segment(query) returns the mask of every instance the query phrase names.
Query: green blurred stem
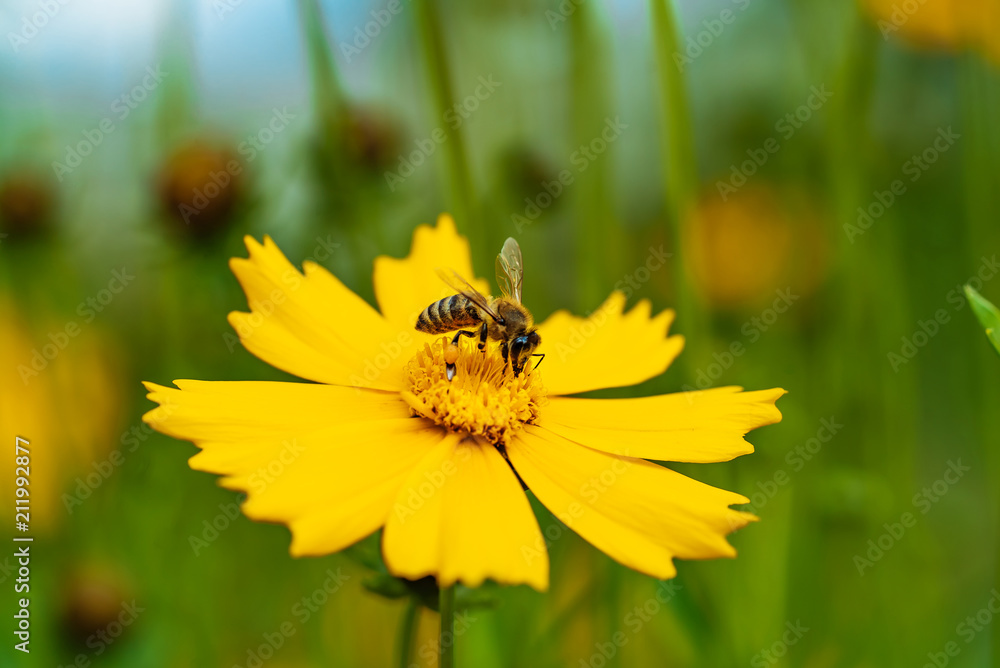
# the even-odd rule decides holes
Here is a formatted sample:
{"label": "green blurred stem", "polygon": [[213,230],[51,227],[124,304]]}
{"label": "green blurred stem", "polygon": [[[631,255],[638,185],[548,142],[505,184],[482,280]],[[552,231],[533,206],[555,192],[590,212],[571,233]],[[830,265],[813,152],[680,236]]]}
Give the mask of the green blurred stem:
{"label": "green blurred stem", "polygon": [[[615,219],[611,199],[611,156],[599,155],[577,174],[573,197],[575,212],[574,228],[577,257],[577,289],[580,309],[585,312],[596,307],[607,294],[615,279],[614,264],[620,256],[617,246],[621,234],[612,228]],[[571,121],[573,143],[581,148],[589,147],[595,139],[601,139],[610,117],[607,75],[610,59],[591,3],[579,4],[569,18],[570,40],[570,61]]]}
{"label": "green blurred stem", "polygon": [[693,125],[691,120],[687,88],[682,71],[673,61],[673,54],[680,52],[679,28],[672,0],[650,0],[653,26],[654,43],[660,91],[662,98],[662,120],[665,133],[661,135],[661,149],[663,153],[668,200],[672,211],[679,221],[684,220],[683,215],[691,205],[694,195],[696,169],[692,132]]}
{"label": "green blurred stem", "polygon": [[338,111],[343,99],[341,84],[334,64],[330,41],[324,27],[325,23],[322,9],[317,0],[300,0],[300,10],[306,41],[306,46],[312,73],[316,109],[320,118],[325,118]]}
{"label": "green blurred stem", "polygon": [[475,198],[465,143],[461,129],[443,121],[446,113],[455,103],[447,57],[445,51],[437,0],[416,0],[414,3],[421,47],[434,98],[436,119],[440,124],[436,127],[445,133],[444,152],[450,191],[449,206],[459,231],[469,237],[474,253],[476,249],[474,215]]}
{"label": "green blurred stem", "polygon": [[411,597],[408,602],[401,621],[397,638],[397,650],[399,654],[399,664],[400,668],[409,668],[412,655],[414,640],[416,636],[416,629],[419,616],[419,606],[416,600]]}
{"label": "green blurred stem", "polygon": [[[999,85],[997,76],[975,56],[967,56],[962,65],[959,78],[965,142],[962,148],[964,189],[969,267],[977,267],[983,255],[991,255],[996,247],[996,220],[1000,207],[991,178],[998,172],[997,150],[1000,145],[1000,136],[995,125]],[[987,346],[976,341],[976,365],[979,373],[980,419],[981,441],[984,447],[983,456],[991,473],[992,504],[997,530],[994,537],[994,583],[1000,586],[1000,496],[1000,453],[993,445],[1000,431],[1000,416],[995,408],[1000,402],[1000,373]],[[1000,656],[1000,625],[994,625],[990,633],[994,659]]]}
{"label": "green blurred stem", "polygon": [[[703,341],[702,335],[708,333],[706,318],[688,283],[687,259],[685,251],[686,228],[692,210],[696,192],[698,171],[693,139],[693,127],[687,88],[682,70],[674,61],[673,55],[680,52],[679,26],[672,0],[650,0],[654,44],[661,101],[661,149],[670,222],[669,233],[676,259],[673,263],[674,280],[680,321],[693,342]],[[695,364],[696,355],[688,355],[689,364]]]}
{"label": "green blurred stem", "polygon": [[455,643],[454,628],[455,598],[455,586],[440,588],[439,608],[440,613],[439,654],[439,668],[454,668],[454,647]]}

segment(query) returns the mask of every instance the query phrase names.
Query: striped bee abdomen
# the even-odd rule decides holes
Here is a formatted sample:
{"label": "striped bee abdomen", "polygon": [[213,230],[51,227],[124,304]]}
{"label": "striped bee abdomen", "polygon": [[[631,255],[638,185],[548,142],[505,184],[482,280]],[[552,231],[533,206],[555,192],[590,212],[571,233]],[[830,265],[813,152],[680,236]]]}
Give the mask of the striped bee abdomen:
{"label": "striped bee abdomen", "polygon": [[419,316],[416,325],[417,330],[432,334],[438,334],[477,325],[481,322],[479,310],[469,299],[462,295],[456,294],[433,303],[423,310]]}

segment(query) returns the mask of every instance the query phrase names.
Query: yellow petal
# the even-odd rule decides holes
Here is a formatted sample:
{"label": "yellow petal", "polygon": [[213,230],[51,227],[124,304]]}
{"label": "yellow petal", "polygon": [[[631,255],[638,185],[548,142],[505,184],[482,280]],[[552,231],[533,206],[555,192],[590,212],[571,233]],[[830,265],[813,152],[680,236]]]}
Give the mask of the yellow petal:
{"label": "yellow petal", "polygon": [[190,460],[192,468],[227,476],[220,482],[227,488],[248,492],[243,511],[249,518],[288,524],[293,534],[292,553],[297,556],[327,554],[347,547],[383,525],[399,489],[411,471],[441,439],[443,432],[424,419],[409,417],[409,411],[397,395],[332,386],[294,383],[176,381],[181,390],[148,384],[150,398],[162,405],[143,416],[149,424],[169,435],[194,441],[202,450]]}
{"label": "yellow petal", "polygon": [[413,579],[435,574],[443,587],[461,581],[469,587],[479,586],[487,577],[504,584],[528,584],[541,591],[548,587],[548,561],[544,541],[526,496],[507,463],[494,447],[468,439],[459,442],[456,436],[444,441],[416,468],[400,491],[388,520],[383,538],[383,552],[386,564],[394,574]]}
{"label": "yellow petal", "polygon": [[745,497],[700,483],[661,466],[643,460],[606,454],[580,446],[539,426],[527,426],[507,451],[519,475],[542,503],[562,521],[588,541],[624,565],[658,578],[669,578],[676,574],[672,558],[699,559],[736,556],[724,536],[756,519],[752,515],[730,509],[729,505],[749,502]]}
{"label": "yellow petal", "polygon": [[281,436],[290,432],[305,433],[321,430],[336,423],[401,418],[411,415],[409,410],[396,394],[348,387],[293,382],[176,380],[177,389],[144,382],[150,392],[147,397],[161,405],[144,415],[143,419],[157,430],[170,436],[195,442],[208,440],[237,444],[263,436]]}
{"label": "yellow petal", "polygon": [[[474,278],[468,241],[457,233],[452,218],[448,215],[440,215],[436,227],[420,226],[414,232],[410,255],[405,260],[382,256],[376,258],[374,266],[374,286],[377,300],[383,316],[401,331],[413,332],[419,314],[431,303],[456,293],[437,276],[436,270],[441,269],[448,273],[453,269],[485,295],[490,295],[489,283]],[[423,342],[428,335],[417,333]]]}
{"label": "yellow petal", "polygon": [[579,444],[614,454],[656,460],[682,462],[722,462],[753,451],[753,446],[742,437],[750,430],[779,422],[781,415],[774,402],[785,393],[783,389],[743,392],[738,386],[630,399],[585,399],[554,397],[545,407],[542,417],[545,428]]}
{"label": "yellow petal", "polygon": [[625,295],[615,291],[589,318],[580,318],[563,311],[556,312],[538,327],[542,342],[537,352],[545,353],[546,357],[540,371],[550,394],[560,395],[578,393],[596,389],[634,385],[660,374],[672,363],[683,347],[683,336],[666,337],[674,316],[674,311],[666,310],[650,319],[650,302],[642,300],[630,312],[624,313]]}
{"label": "yellow petal", "polygon": [[374,309],[351,291],[325,269],[311,262],[304,263],[304,275],[289,262],[270,238],[265,237],[263,245],[248,236],[245,240],[250,258],[233,258],[229,264],[242,286],[251,309],[250,313],[232,312],[228,319],[247,350],[272,365],[303,378],[325,383],[396,390],[402,387],[401,370],[407,359],[404,349],[413,339],[409,335],[400,343],[400,332],[391,327]]}

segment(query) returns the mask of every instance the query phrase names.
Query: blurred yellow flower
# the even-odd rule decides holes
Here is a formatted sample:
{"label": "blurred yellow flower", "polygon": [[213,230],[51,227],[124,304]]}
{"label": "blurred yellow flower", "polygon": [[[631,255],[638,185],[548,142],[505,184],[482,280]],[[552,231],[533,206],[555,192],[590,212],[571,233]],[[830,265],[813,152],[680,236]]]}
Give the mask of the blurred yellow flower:
{"label": "blurred yellow flower", "polygon": [[863,4],[876,22],[878,28],[884,37],[897,36],[919,47],[955,51],[967,48],[978,49],[1000,63],[1000,4],[995,0],[861,0]]}
{"label": "blurred yellow flower", "polygon": [[690,216],[685,244],[693,284],[703,299],[717,307],[728,308],[752,307],[765,300],[773,298],[776,290],[789,289],[799,297],[811,293],[826,277],[828,245],[819,216],[807,198],[798,193],[787,193],[783,196],[767,185],[747,186],[723,198],[714,189],[703,194]]}
{"label": "blurred yellow flower", "polygon": [[[252,519],[285,523],[292,529],[292,555],[322,555],[342,549],[383,527],[382,554],[391,573],[411,579],[434,575],[442,587],[459,581],[474,587],[486,580],[548,588],[548,551],[521,483],[571,529],[624,565],[662,579],[675,576],[673,558],[699,559],[736,556],[724,536],[757,518],[728,506],[748,502],[744,496],[705,485],[647,460],[722,462],[754,450],[742,437],[751,429],[780,421],[775,403],[784,390],[744,392],[735,387],[634,399],[587,399],[562,396],[602,388],[634,385],[662,373],[683,348],[681,336],[666,337],[673,311],[652,318],[648,301],[625,313],[623,295],[615,293],[587,319],[557,311],[537,328],[547,355],[544,366],[513,377],[493,343],[483,356],[472,343],[461,348],[454,383],[445,380],[444,339],[414,330],[421,309],[450,293],[435,275],[435,267],[452,267],[464,276],[473,276],[467,240],[457,235],[451,218],[442,215],[436,228],[418,227],[408,259],[377,258],[373,277],[381,314],[319,266],[308,261],[300,273],[268,238],[261,244],[247,237],[250,256],[230,263],[247,296],[251,313],[230,313],[230,321],[248,350],[270,364],[315,383],[174,381],[178,389],[147,383],[149,398],[161,404],[143,418],[163,433],[195,442],[202,450],[189,461],[193,469],[224,475],[221,485],[248,493],[243,510]],[[486,293],[486,281],[473,280]]]}
{"label": "blurred yellow flower", "polygon": [[[5,443],[13,444],[17,435],[28,439],[30,455],[30,531],[50,531],[68,510],[62,498],[79,476],[86,486],[86,477],[118,441],[114,436],[121,419],[118,374],[108,349],[96,331],[77,326],[73,329],[49,317],[48,333],[38,336],[35,332],[45,329],[30,329],[10,299],[0,294],[0,353],[6,373],[0,381],[0,419]],[[12,457],[4,457],[0,467],[0,495],[12,499],[15,463]],[[4,512],[11,526],[14,521],[13,503]]]}

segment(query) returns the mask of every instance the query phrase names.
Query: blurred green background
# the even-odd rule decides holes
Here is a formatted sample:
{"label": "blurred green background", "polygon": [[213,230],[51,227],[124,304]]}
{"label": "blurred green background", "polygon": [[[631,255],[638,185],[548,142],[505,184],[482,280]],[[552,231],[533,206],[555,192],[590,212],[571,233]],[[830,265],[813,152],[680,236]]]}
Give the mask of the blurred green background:
{"label": "blurred green background", "polygon": [[[496,607],[474,609],[457,642],[459,666],[1000,666],[998,527],[1000,523],[1000,364],[961,294],[965,282],[999,302],[1000,3],[992,1],[664,0],[533,0],[321,2],[10,0],[0,13],[0,345],[0,415],[5,443],[17,433],[32,438],[32,654],[13,651],[14,543],[0,550],[4,666],[398,666],[395,638],[407,605],[366,591],[372,540],[347,554],[293,561],[286,528],[252,523],[235,511],[240,498],[185,465],[195,447],[150,432],[139,420],[148,408],[139,380],[288,378],[243,350],[224,318],[246,304],[226,260],[245,255],[241,236],[270,234],[293,262],[316,259],[370,301],[373,257],[407,254],[412,230],[448,210],[472,242],[475,264],[487,278],[504,237],[517,236],[527,263],[526,303],[539,319],[562,307],[588,314],[616,287],[677,313],[687,350],[663,378],[600,396],[633,396],[707,386],[784,387],[783,423],[750,435],[758,452],[727,464],[676,467],[698,479],[746,494],[762,520],[731,537],[741,555],[733,561],[678,562],[679,577],[665,584],[620,567],[535,506],[551,546],[552,586],[544,596],[523,587],[496,590]],[[435,614],[423,612],[414,665],[434,665]],[[5,455],[0,481],[6,526],[13,527],[13,463]],[[647,259],[668,253],[663,268],[647,271]]]}

